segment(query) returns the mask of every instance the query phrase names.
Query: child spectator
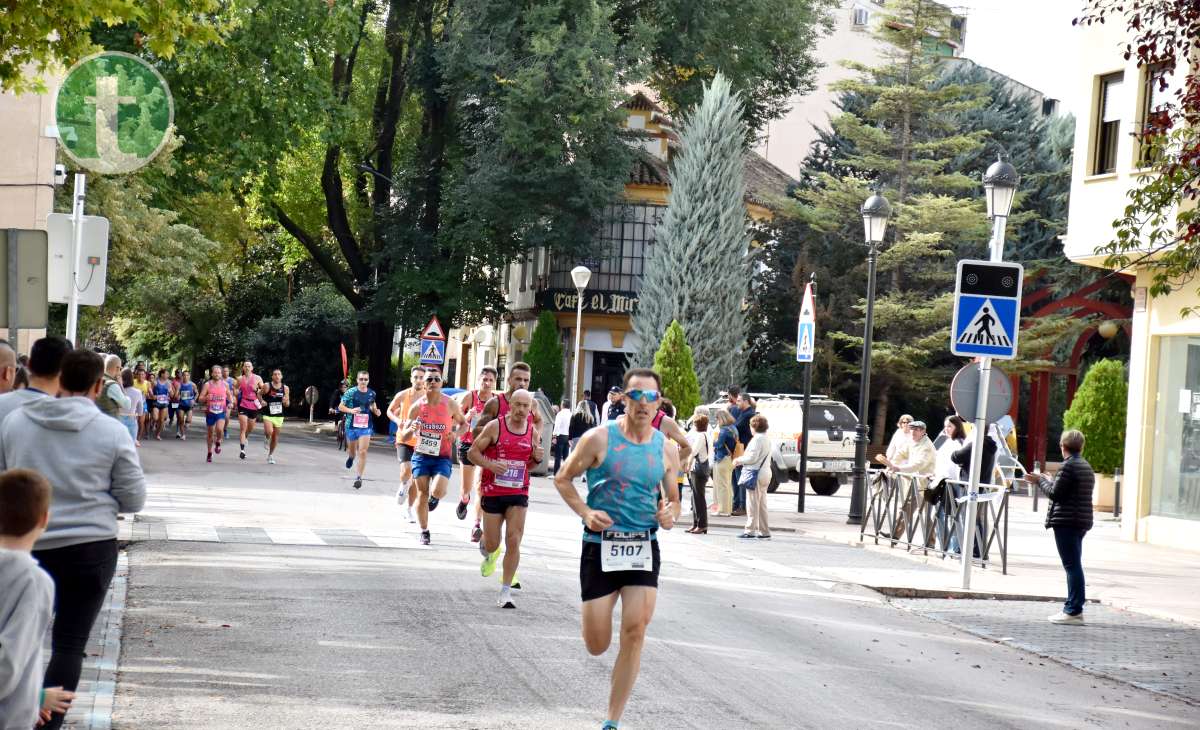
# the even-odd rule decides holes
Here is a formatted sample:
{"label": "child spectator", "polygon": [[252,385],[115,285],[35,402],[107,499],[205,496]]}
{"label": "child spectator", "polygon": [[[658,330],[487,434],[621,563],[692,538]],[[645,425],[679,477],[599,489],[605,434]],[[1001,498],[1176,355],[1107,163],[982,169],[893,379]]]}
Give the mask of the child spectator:
{"label": "child spectator", "polygon": [[[32,547],[48,525],[51,488],[46,479],[36,472],[24,469],[13,469],[0,474],[0,728],[29,730],[41,719],[48,719],[48,712],[42,714],[42,646],[53,607],[54,583],[30,555]],[[48,690],[50,702],[64,713],[73,694]]]}

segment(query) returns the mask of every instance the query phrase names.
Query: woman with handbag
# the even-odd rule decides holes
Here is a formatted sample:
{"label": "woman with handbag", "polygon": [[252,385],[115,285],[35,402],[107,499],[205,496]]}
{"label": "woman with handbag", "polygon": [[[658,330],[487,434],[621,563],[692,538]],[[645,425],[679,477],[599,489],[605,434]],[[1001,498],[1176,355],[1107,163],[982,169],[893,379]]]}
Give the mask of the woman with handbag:
{"label": "woman with handbag", "polygon": [[690,463],[687,468],[692,489],[693,526],[687,532],[694,534],[707,534],[707,506],[705,493],[710,474],[709,453],[709,438],[707,432],[709,421],[706,415],[697,415],[692,421],[692,428],[687,437],[691,450]]}
{"label": "woman with handbag", "polygon": [[714,500],[717,505],[717,516],[729,516],[732,510],[733,492],[732,484],[733,464],[733,454],[738,442],[733,416],[725,409],[716,409],[712,411],[717,423],[718,433],[713,443],[712,470],[714,489]]}
{"label": "woman with handbag", "polygon": [[745,488],[747,497],[747,521],[745,531],[739,537],[745,539],[767,539],[771,537],[768,523],[767,492],[771,479],[771,469],[772,443],[767,435],[768,423],[766,418],[759,413],[750,418],[750,425],[753,435],[742,456],[734,459],[734,464],[742,467],[739,485]]}

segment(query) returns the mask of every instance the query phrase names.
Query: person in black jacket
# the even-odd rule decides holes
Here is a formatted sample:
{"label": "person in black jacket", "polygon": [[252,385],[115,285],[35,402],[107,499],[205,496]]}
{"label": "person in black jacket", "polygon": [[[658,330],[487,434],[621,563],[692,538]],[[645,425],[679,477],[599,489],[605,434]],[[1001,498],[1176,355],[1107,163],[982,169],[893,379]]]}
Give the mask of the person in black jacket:
{"label": "person in black jacket", "polygon": [[1045,527],[1054,531],[1056,544],[1067,578],[1067,597],[1062,612],[1049,617],[1050,622],[1068,624],[1082,623],[1085,598],[1085,580],[1081,559],[1083,537],[1093,525],[1092,495],[1095,481],[1094,473],[1090,465],[1081,455],[1085,441],[1084,435],[1075,429],[1063,433],[1059,441],[1064,461],[1053,482],[1042,473],[1031,473],[1026,477],[1048,496],[1050,503],[1046,514]]}

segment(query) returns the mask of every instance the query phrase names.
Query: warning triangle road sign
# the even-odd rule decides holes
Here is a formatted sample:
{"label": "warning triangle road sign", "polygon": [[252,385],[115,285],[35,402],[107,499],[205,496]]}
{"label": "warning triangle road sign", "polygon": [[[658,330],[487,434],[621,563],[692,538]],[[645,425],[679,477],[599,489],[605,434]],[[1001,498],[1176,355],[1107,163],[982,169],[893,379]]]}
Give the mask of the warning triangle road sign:
{"label": "warning triangle road sign", "polygon": [[799,322],[815,322],[815,311],[812,288],[811,282],[806,285],[802,301],[802,304],[799,316]]}
{"label": "warning triangle road sign", "polygon": [[446,340],[444,332],[440,323],[436,316],[433,316],[420,335],[420,339],[425,339]]}
{"label": "warning triangle road sign", "polygon": [[958,333],[957,342],[961,345],[976,345],[1000,347],[1007,348],[1012,346],[1012,340],[1010,335],[1005,329],[1002,319],[998,316],[996,308],[991,299],[986,299],[964,328]]}

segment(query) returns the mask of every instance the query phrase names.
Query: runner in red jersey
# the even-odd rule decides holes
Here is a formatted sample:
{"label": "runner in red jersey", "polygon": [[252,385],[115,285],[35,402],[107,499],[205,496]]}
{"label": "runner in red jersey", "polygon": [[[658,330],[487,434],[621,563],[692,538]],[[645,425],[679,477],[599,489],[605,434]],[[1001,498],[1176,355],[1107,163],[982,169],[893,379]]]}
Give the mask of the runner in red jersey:
{"label": "runner in red jersey", "polygon": [[532,393],[520,388],[507,398],[507,408],[504,416],[489,422],[476,437],[468,453],[468,458],[482,469],[480,502],[484,515],[483,535],[479,550],[484,556],[480,573],[486,577],[493,573],[501,545],[501,527],[504,531],[504,551],[502,585],[497,605],[502,608],[515,608],[511,591],[520,560],[520,549],[528,506],[530,471],[543,458],[543,449],[534,439],[536,433],[530,413],[533,406]]}
{"label": "runner in red jersey", "polygon": [[[495,368],[486,366],[481,369],[479,377],[479,390],[469,391],[461,397],[460,406],[468,422],[469,428],[460,436],[459,447],[459,459],[462,469],[461,475],[462,479],[460,502],[456,509],[456,514],[459,519],[465,519],[476,480],[476,467],[468,460],[468,453],[474,437],[473,430],[486,405],[491,399],[498,380],[498,374]],[[478,542],[482,534],[480,510],[477,503],[475,524],[472,533],[472,541]]]}

